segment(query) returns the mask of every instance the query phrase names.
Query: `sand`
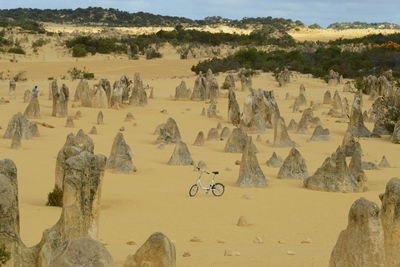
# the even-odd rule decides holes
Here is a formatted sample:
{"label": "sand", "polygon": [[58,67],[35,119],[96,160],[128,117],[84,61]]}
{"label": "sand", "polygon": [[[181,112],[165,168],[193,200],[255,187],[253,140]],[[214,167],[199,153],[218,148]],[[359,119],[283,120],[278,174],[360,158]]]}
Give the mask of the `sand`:
{"label": "sand", "polygon": [[[100,33],[106,31],[110,31],[123,33],[128,34],[150,34],[155,33],[161,30],[168,31],[172,31],[175,27],[98,27],[71,25],[49,23],[45,23],[44,26],[46,31],[58,33]],[[227,33],[250,34],[253,29],[252,28],[244,29],[236,28],[224,25],[219,25],[215,26],[191,27],[184,27],[188,30],[192,30],[207,31],[213,33],[221,33],[219,32]]]}
{"label": "sand", "polygon": [[349,39],[354,38],[358,38],[366,35],[373,34],[390,34],[399,33],[400,30],[393,29],[348,29],[344,30],[326,29],[310,29],[305,27],[298,30],[294,29],[288,32],[295,40],[300,41],[326,41],[335,40],[341,38],[347,38]]}
{"label": "sand", "polygon": [[[201,108],[209,106],[203,102],[173,101],[171,97],[182,78],[192,89],[195,77],[189,68],[198,60],[179,60],[172,51],[165,59],[129,61],[108,56],[97,56],[76,60],[61,56],[48,47],[46,55],[41,54],[37,57],[19,57],[19,63],[12,63],[4,59],[0,61],[1,69],[13,72],[26,71],[28,81],[17,83],[17,99],[6,105],[0,105],[0,137],[4,134],[8,121],[13,114],[24,111],[26,104],[22,101],[23,91],[37,85],[43,94],[39,97],[42,117],[39,121],[55,125],[54,129],[39,127],[41,136],[30,141],[22,140],[23,151],[10,150],[11,140],[0,138],[0,158],[11,158],[18,166],[18,177],[22,240],[30,247],[40,241],[43,230],[53,225],[58,220],[61,209],[45,206],[48,192],[53,189],[56,156],[68,133],[77,131],[81,128],[88,132],[96,122],[96,116],[100,109],[75,107],[69,102],[69,112],[72,116],[79,109],[84,116],[75,122],[75,129],[64,127],[67,119],[51,117],[51,104],[47,97],[49,77],[58,77],[74,66],[87,68],[99,78],[108,77],[112,82],[125,73],[132,77],[135,71],[141,72],[145,83],[154,87],[155,99],[150,99],[147,107],[126,107],[119,110],[103,110],[105,125],[96,125],[99,135],[92,135],[95,145],[95,152],[109,156],[113,139],[120,127],[125,126],[124,135],[134,154],[134,161],[139,171],[132,175],[120,175],[106,171],[102,192],[99,238],[111,253],[117,266],[122,266],[127,255],[133,253],[153,232],[161,231],[174,241],[177,251],[177,266],[185,267],[302,266],[327,266],[330,254],[340,232],[346,227],[349,208],[356,199],[365,197],[380,204],[378,195],[383,192],[387,181],[400,172],[399,147],[391,143],[388,136],[378,139],[361,139],[365,161],[379,162],[384,153],[394,168],[366,172],[369,180],[369,192],[349,194],[320,192],[303,189],[301,180],[282,180],[276,178],[279,169],[269,168],[265,163],[274,151],[285,159],[290,148],[274,148],[265,140],[273,141],[273,130],[268,130],[262,137],[262,143],[256,143],[259,150],[257,157],[269,183],[269,187],[261,189],[245,189],[234,186],[240,168],[233,163],[241,158],[241,154],[223,153],[224,141],[207,142],[202,148],[191,145],[200,129],[206,133],[219,122],[224,126],[233,127],[227,121],[227,98],[218,99],[218,107],[222,120],[200,117]],[[193,199],[188,196],[189,187],[195,182],[197,174],[192,167],[170,166],[166,164],[175,146],[167,145],[162,151],[157,148],[153,131],[158,124],[165,122],[169,116],[175,119],[195,161],[205,160],[210,170],[220,170],[217,180],[226,185],[225,195],[219,199],[202,191]],[[286,87],[280,89],[269,72],[255,77],[253,83],[255,88],[274,90],[281,111],[287,123],[293,118],[298,122],[302,113],[292,113],[289,107],[295,100],[284,100],[285,94],[297,95],[300,84],[305,84],[307,101],[322,102],[324,92],[328,89],[341,91],[343,86],[329,86],[321,80],[299,75]],[[290,134],[292,139],[300,145],[299,149],[306,161],[311,175],[340,144],[347,125],[323,115],[330,108],[326,106],[315,112],[331,133],[331,142],[305,142],[311,135]],[[8,81],[0,81],[0,97],[8,98]],[[239,216],[245,216],[251,225],[247,227],[236,226]],[[69,86],[72,96],[79,81],[59,80]],[[224,256],[225,249],[239,251],[242,255],[233,257]],[[247,92],[236,92],[241,109]],[[136,119],[132,122],[124,122],[125,114],[132,111]],[[188,241],[196,235],[204,242],[196,243]],[[252,243],[257,235],[264,240],[263,244]],[[352,94],[341,92],[341,96],[352,100]],[[225,75],[218,75],[218,83],[222,85]],[[125,242],[134,240],[137,245],[129,247]],[[364,109],[368,109],[372,102],[365,100]],[[182,257],[183,252],[190,252],[192,257]],[[310,244],[300,243],[308,238],[312,240]],[[287,255],[288,250],[294,251],[296,255]],[[161,109],[167,109],[167,114],[160,113]],[[369,130],[374,126],[370,123],[366,123]],[[251,199],[242,198],[247,194]]]}

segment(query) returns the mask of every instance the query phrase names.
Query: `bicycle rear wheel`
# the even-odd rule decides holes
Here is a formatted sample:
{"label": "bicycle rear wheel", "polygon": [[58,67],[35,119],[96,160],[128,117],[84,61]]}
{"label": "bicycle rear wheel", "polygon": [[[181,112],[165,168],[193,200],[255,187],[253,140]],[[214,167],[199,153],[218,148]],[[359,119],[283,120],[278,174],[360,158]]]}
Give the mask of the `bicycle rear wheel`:
{"label": "bicycle rear wheel", "polygon": [[225,188],[223,184],[221,183],[217,183],[213,185],[211,190],[212,190],[213,195],[218,197],[223,195],[224,193]]}
{"label": "bicycle rear wheel", "polygon": [[198,186],[199,185],[196,184],[192,185],[189,191],[189,196],[192,197],[193,197],[197,194],[198,190]]}

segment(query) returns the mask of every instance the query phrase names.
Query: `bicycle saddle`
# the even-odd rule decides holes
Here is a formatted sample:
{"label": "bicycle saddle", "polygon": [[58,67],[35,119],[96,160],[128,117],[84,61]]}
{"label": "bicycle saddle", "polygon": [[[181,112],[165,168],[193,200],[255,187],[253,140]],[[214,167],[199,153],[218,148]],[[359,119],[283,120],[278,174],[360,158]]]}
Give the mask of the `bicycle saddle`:
{"label": "bicycle saddle", "polygon": [[216,175],[219,174],[219,173],[220,172],[216,171],[211,172]]}

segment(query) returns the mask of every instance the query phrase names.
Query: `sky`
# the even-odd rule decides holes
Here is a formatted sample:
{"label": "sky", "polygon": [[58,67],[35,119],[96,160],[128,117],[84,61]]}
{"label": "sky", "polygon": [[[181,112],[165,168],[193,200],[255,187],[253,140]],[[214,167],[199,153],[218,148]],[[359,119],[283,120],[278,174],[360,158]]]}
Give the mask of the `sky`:
{"label": "sky", "polygon": [[200,19],[210,16],[219,16],[234,19],[240,19],[244,17],[265,17],[269,16],[276,17],[288,18],[301,21],[308,25],[317,23],[324,27],[335,22],[351,22],[355,21],[372,22],[388,22],[400,24],[400,0],[387,0],[383,1],[377,0],[147,0],[66,0],[62,1],[56,0],[0,0],[0,9],[6,9],[22,7],[29,8],[47,8],[56,9],[85,7],[92,6],[108,8],[114,8],[131,12],[136,12],[141,11],[164,15],[188,17],[194,19]]}

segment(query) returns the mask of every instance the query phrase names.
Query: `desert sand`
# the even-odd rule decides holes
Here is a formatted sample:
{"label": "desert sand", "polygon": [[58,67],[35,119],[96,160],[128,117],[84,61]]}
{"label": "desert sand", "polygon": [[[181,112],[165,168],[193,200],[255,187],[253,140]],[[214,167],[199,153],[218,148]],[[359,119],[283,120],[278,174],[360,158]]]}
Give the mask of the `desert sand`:
{"label": "desert sand", "polygon": [[[17,98],[8,104],[0,105],[0,137],[4,134],[8,121],[13,114],[24,111],[23,92],[37,84],[41,93],[39,97],[42,118],[37,120],[56,126],[53,130],[39,126],[41,136],[29,141],[22,140],[23,150],[11,150],[9,139],[0,139],[0,158],[11,158],[18,167],[19,196],[22,240],[30,246],[40,241],[43,230],[53,225],[59,217],[61,208],[46,206],[47,194],[53,189],[56,155],[64,143],[68,133],[82,129],[88,132],[96,123],[97,113],[101,110],[104,115],[104,125],[96,125],[99,135],[92,135],[95,145],[95,152],[109,156],[113,139],[121,126],[125,127],[124,136],[134,154],[134,162],[139,171],[129,176],[106,171],[102,192],[99,237],[113,256],[116,266],[122,266],[127,255],[134,253],[153,232],[159,231],[165,233],[175,244],[177,251],[177,266],[187,267],[300,266],[327,266],[330,254],[340,231],[346,227],[349,208],[356,199],[363,197],[379,203],[379,194],[383,192],[387,181],[398,174],[400,169],[400,149],[389,141],[389,136],[378,138],[360,138],[365,161],[378,162],[385,154],[394,168],[366,171],[370,190],[363,193],[338,193],[320,192],[304,189],[301,180],[285,180],[277,179],[278,168],[268,168],[265,162],[275,152],[284,159],[291,148],[276,148],[272,146],[273,130],[269,129],[261,137],[263,142],[255,142],[258,149],[257,158],[269,182],[268,188],[239,188],[235,183],[240,169],[234,162],[241,159],[241,154],[223,153],[225,141],[208,141],[202,148],[192,145],[199,130],[206,132],[220,122],[224,126],[234,129],[227,119],[227,98],[219,98],[218,107],[222,120],[208,118],[200,115],[202,108],[209,105],[203,102],[175,101],[171,96],[175,94],[175,88],[183,80],[193,89],[195,76],[189,69],[197,60],[179,60],[172,51],[162,59],[130,61],[109,56],[97,56],[76,60],[61,56],[50,47],[44,47],[37,57],[18,57],[19,63],[10,63],[6,57],[0,60],[1,70],[26,71],[28,81],[17,83]],[[141,72],[144,83],[154,87],[154,97],[146,107],[125,107],[119,110],[72,107],[73,101],[69,102],[69,114],[74,115],[79,109],[84,116],[75,122],[75,128],[65,128],[66,119],[51,117],[51,103],[48,99],[49,77],[59,77],[75,66],[80,68],[85,67],[99,78],[107,78],[112,82],[126,73],[132,79],[134,72]],[[177,121],[183,139],[187,144],[195,162],[205,160],[210,171],[217,170],[221,173],[216,179],[227,186],[223,197],[217,198],[202,191],[194,198],[189,198],[188,191],[198,175],[191,166],[170,166],[166,164],[175,146],[167,145],[160,151],[155,143],[154,128],[171,116]],[[324,92],[329,89],[333,95],[335,89],[352,101],[354,95],[342,92],[343,85],[329,86],[321,80],[298,74],[286,87],[280,88],[270,73],[264,73],[253,78],[253,87],[274,91],[281,111],[287,124],[291,119],[299,120],[302,113],[293,113],[290,107],[294,100],[285,100],[286,93],[297,97],[300,84],[305,84],[307,101],[322,102]],[[328,111],[329,106],[324,106],[314,113],[321,118],[324,127],[330,128],[331,136],[330,142],[306,142],[311,135],[289,133],[292,139],[300,145],[298,149],[305,159],[311,175],[340,144],[347,127],[347,119],[335,119],[322,114]],[[0,97],[8,98],[8,81],[0,81]],[[59,84],[65,83],[73,94],[79,81],[59,80]],[[246,227],[235,226],[240,216],[245,216],[250,225]],[[247,92],[236,91],[241,110]],[[226,257],[223,252],[227,249],[240,252],[240,256]],[[131,111],[136,119],[131,122],[124,122],[125,114]],[[226,75],[220,75],[216,78],[221,86]],[[263,244],[253,243],[255,237],[262,237]],[[365,100],[363,110],[370,108],[371,102]],[[202,242],[189,242],[195,236],[199,237]],[[132,240],[137,244],[131,247],[125,243]],[[190,252],[191,257],[182,257],[183,252]],[[366,123],[367,128],[372,129],[372,123]],[[287,251],[293,251],[296,255],[288,255]],[[301,243],[308,238],[311,243]],[[90,81],[91,86],[98,81]],[[160,113],[165,108],[167,113]],[[210,181],[208,176],[203,181]]]}
{"label": "desert sand", "polygon": [[[133,35],[142,34],[150,34],[155,33],[161,30],[170,31],[174,29],[174,27],[98,27],[84,26],[59,24],[47,23],[44,24],[46,31],[60,33],[71,33],[75,32],[86,33],[99,33],[105,30],[111,30],[117,32],[128,34],[135,34]],[[226,33],[250,34],[253,28],[243,29],[236,28],[224,25],[220,25],[212,27],[210,26],[198,27],[185,27],[189,30],[194,30],[207,31],[213,33],[217,33],[221,32]]]}
{"label": "desert sand", "polygon": [[326,29],[310,29],[305,27],[298,30],[294,29],[288,32],[295,40],[300,41],[326,41],[335,40],[341,38],[358,38],[366,35],[373,34],[391,34],[400,32],[400,30],[390,29],[348,29],[344,30]]}

